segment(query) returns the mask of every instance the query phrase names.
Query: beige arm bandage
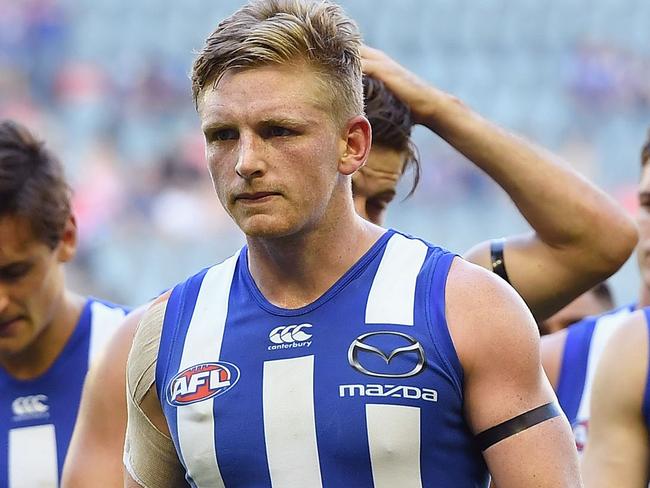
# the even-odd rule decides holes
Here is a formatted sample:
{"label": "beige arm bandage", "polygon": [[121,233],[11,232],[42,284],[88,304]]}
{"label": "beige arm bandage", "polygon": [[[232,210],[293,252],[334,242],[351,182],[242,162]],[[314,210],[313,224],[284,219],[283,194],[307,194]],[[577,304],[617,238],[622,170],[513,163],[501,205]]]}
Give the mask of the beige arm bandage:
{"label": "beige arm bandage", "polygon": [[138,327],[127,363],[127,401],[128,419],[123,461],[126,469],[132,478],[145,488],[155,488],[187,486],[184,477],[184,471],[179,461],[171,438],[159,430],[150,420],[141,407],[144,396],[155,394],[155,372],[166,302],[160,302],[153,305],[147,312]]}

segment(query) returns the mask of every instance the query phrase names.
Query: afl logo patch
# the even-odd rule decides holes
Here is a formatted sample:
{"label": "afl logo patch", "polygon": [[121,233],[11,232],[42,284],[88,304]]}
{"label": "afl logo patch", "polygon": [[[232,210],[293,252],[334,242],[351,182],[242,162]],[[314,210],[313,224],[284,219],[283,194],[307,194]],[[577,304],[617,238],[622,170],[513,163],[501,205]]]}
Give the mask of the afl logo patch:
{"label": "afl logo patch", "polygon": [[222,394],[231,389],[238,381],[240,374],[239,369],[233,364],[226,362],[215,362],[213,363],[203,363],[192,366],[178,373],[171,381],[167,389],[167,402],[173,406],[182,406],[206,400]]}

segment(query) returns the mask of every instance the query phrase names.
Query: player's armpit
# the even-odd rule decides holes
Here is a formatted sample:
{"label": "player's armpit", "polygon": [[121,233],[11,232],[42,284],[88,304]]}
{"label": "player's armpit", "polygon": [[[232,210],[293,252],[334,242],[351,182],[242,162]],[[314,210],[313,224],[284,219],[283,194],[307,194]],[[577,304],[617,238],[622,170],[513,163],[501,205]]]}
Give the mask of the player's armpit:
{"label": "player's armpit", "polygon": [[139,308],[128,314],[121,326],[98,359],[89,370],[84,387],[78,416],[62,474],[62,488],[69,488],[93,486],[112,487],[119,487],[123,486],[122,469],[122,456],[126,426],[125,380],[127,358],[138,323],[148,305]]}
{"label": "player's armpit", "polygon": [[[457,259],[450,270],[446,292],[447,319],[451,335],[464,371],[464,391],[467,419],[473,432],[477,434],[545,404],[556,402],[555,396],[541,367],[539,347],[539,337],[534,320],[520,297],[498,277],[478,267]],[[484,451],[484,456],[496,485],[500,488],[531,487],[556,488],[581,486],[574,440],[565,416],[555,416],[504,438]]]}
{"label": "player's armpit", "polygon": [[648,485],[649,432],[643,417],[643,402],[648,372],[648,335],[646,321],[643,311],[637,311],[627,319],[614,334],[608,343],[597,368],[592,391],[589,430],[589,439],[583,459],[582,467],[586,486],[590,488],[602,488],[615,486],[619,488],[635,488]]}
{"label": "player's armpit", "polygon": [[129,483],[135,481],[145,488],[155,488],[187,486],[184,480],[184,472],[176,454],[156,393],[155,384],[155,370],[162,326],[167,301],[159,301],[153,305],[145,315],[135,336],[127,365],[127,410],[128,418],[124,451],[125,480]]}

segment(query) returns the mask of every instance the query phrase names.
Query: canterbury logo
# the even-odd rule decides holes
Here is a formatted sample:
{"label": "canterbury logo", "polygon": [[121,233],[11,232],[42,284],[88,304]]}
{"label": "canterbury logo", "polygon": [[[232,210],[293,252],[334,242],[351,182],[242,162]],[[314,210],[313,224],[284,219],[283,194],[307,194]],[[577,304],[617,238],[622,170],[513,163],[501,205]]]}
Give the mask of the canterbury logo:
{"label": "canterbury logo", "polygon": [[49,411],[49,407],[46,403],[48,399],[47,395],[41,394],[16,398],[12,403],[12,410],[15,417],[40,417],[47,416]]}
{"label": "canterbury logo", "polygon": [[[310,324],[301,324],[299,325],[284,325],[273,329],[269,335],[269,340],[274,344],[279,344],[283,345],[296,344],[296,346],[288,346],[291,347],[307,346],[311,346],[311,335],[302,329],[311,329],[312,325]],[[276,347],[270,346],[269,349],[283,349],[286,347]]]}
{"label": "canterbury logo", "polygon": [[[384,331],[363,334],[355,339],[351,344],[348,350],[348,362],[355,369],[363,374],[374,377],[397,378],[407,378],[418,374],[424,368],[425,362],[424,350],[419,342],[411,336],[398,332]],[[413,367],[409,370],[401,372],[387,369],[392,369],[390,363],[395,357],[404,355],[409,353],[411,358],[416,359]],[[391,349],[389,353],[386,353],[378,347],[368,343],[374,337],[380,339],[396,339],[401,342],[407,344]],[[373,356],[378,356],[384,361],[387,368],[381,368],[383,371],[377,371],[377,364],[372,367],[368,365],[364,366],[359,359],[359,353],[363,351],[369,353]]]}

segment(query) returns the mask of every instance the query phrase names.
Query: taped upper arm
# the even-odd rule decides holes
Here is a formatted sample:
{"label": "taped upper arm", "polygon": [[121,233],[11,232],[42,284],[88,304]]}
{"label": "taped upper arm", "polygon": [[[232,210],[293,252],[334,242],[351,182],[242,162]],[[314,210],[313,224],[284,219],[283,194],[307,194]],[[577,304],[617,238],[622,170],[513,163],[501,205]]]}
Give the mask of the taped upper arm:
{"label": "taped upper arm", "polygon": [[166,299],[162,299],[153,304],[141,321],[134,339],[127,366],[127,401],[128,419],[124,453],[124,465],[129,477],[148,488],[160,488],[172,486],[187,486],[184,480],[184,472],[178,458],[156,394],[155,381],[156,362],[166,305]]}

